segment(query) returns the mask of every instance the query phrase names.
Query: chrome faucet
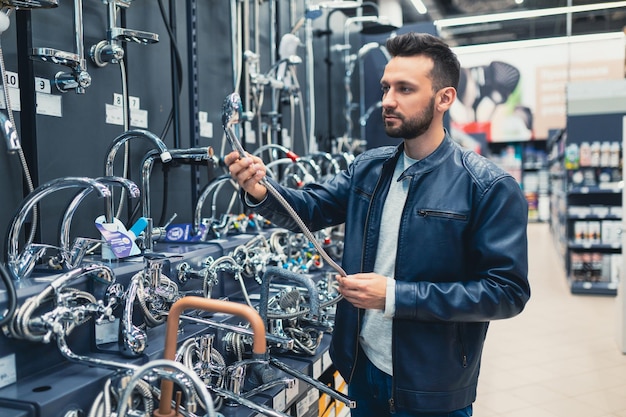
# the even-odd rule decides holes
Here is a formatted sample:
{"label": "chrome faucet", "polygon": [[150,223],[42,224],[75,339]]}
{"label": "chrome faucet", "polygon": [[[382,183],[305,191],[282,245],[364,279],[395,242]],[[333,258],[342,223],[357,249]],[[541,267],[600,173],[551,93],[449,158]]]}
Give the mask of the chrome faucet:
{"label": "chrome faucet", "polygon": [[85,93],[85,89],[91,85],[91,77],[87,70],[86,60],[84,56],[84,46],[83,37],[84,29],[83,25],[82,0],[74,0],[74,25],[76,53],[68,52],[50,48],[40,47],[32,49],[32,58],[56,64],[60,64],[72,68],[72,73],[58,72],[55,76],[55,85],[60,92],[66,92],[73,88],[76,93],[82,94]]}
{"label": "chrome faucet", "polygon": [[[164,163],[171,161],[172,157],[167,147],[159,137],[153,133],[142,129],[135,129],[126,131],[114,139],[109,148],[107,154],[105,161],[105,176],[111,177],[114,176],[113,172],[115,159],[118,151],[121,146],[131,139],[136,138],[142,138],[152,142],[154,148],[158,150],[161,161]],[[113,207],[112,197],[111,195],[107,201],[107,207]]]}
{"label": "chrome faucet", "polygon": [[[151,219],[150,186],[150,178],[155,159],[159,156],[158,151],[153,150],[145,154],[142,165],[142,214],[144,218]],[[215,156],[211,147],[198,147],[200,148],[178,149],[173,149],[170,153],[170,157],[180,162],[184,160],[189,160],[194,162],[201,161],[209,161],[217,166],[219,162]],[[154,246],[154,235],[161,236],[165,234],[163,230],[155,230],[152,221],[148,221],[148,226],[145,232],[144,247],[146,251],[152,251]]]}
{"label": "chrome faucet", "polygon": [[[85,197],[91,193],[92,189],[88,188],[81,191],[77,194],[68,206],[61,221],[60,234],[60,248],[64,251],[70,251],[70,228],[73,217],[78,207]],[[128,192],[131,198],[135,198],[139,197],[140,191],[137,185],[132,181],[124,178],[111,176],[112,177],[100,177],[95,180],[107,185],[119,185],[125,188]],[[112,204],[113,200],[110,198],[106,208],[106,221],[109,223],[113,222],[113,209]],[[81,242],[87,243],[87,240],[81,240]],[[71,267],[77,265],[68,265]]]}
{"label": "chrome faucet", "polygon": [[[92,178],[82,177],[62,177],[48,182],[38,187],[23,200],[10,224],[7,235],[6,246],[6,261],[8,269],[14,280],[18,280],[28,276],[34,267],[36,262],[43,254],[44,250],[33,250],[32,247],[25,249],[24,253],[19,254],[19,234],[27,216],[33,208],[41,199],[54,192],[63,189],[75,187],[90,188],[95,189],[98,193],[100,197],[110,197],[110,191],[108,187]],[[27,246],[35,245],[36,248],[38,244],[32,244]],[[44,246],[39,245],[40,249]]]}
{"label": "chrome faucet", "polygon": [[165,163],[170,161],[172,157],[166,146],[160,138],[153,133],[146,130],[138,129],[127,131],[115,138],[108,150],[105,162],[105,176],[113,176],[113,166],[117,152],[124,143],[133,138],[143,138],[152,142],[155,147],[160,151],[160,159]]}
{"label": "chrome faucet", "polygon": [[[202,223],[202,210],[207,199],[212,195],[211,214],[211,223],[208,227],[212,228],[219,223],[217,219],[217,196],[222,188],[226,183],[230,183],[236,194],[238,190],[238,186],[229,175],[224,175],[213,180],[204,190],[199,196],[196,204],[193,225],[194,233],[198,233],[200,231],[200,227]],[[213,230],[218,237],[222,234],[217,230]]]}
{"label": "chrome faucet", "polygon": [[124,58],[124,50],[121,44],[123,42],[132,42],[140,44],[150,44],[158,42],[159,38],[158,34],[130,29],[119,27],[117,25],[118,16],[120,13],[121,8],[129,8],[132,0],[102,0],[108,5],[107,14],[108,27],[107,32],[107,39],[99,42],[90,48],[90,56],[93,62],[99,67],[103,67],[110,63],[118,63]]}

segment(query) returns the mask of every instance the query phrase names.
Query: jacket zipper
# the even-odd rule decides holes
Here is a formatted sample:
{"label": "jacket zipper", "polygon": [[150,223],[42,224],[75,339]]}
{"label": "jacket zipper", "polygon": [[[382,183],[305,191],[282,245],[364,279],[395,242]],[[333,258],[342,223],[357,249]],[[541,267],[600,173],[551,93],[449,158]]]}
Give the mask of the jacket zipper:
{"label": "jacket zipper", "polygon": [[465,348],[465,346],[461,329],[461,324],[457,324],[457,333],[460,346],[462,363],[463,368],[467,368],[468,365],[467,360],[467,356]]}
{"label": "jacket zipper", "polygon": [[456,213],[440,211],[420,209],[419,211],[418,209],[418,215],[425,217],[431,216],[434,217],[439,217],[455,219],[461,220],[465,220],[468,216]]}

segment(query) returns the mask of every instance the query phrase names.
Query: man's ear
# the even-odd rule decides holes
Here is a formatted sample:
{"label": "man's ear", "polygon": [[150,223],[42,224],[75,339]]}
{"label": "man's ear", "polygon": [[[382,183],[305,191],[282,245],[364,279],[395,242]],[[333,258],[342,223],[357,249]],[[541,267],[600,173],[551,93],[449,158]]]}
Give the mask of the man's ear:
{"label": "man's ear", "polygon": [[438,98],[438,102],[437,107],[438,105],[440,111],[443,112],[447,111],[455,100],[457,95],[456,89],[453,87],[446,87],[439,90],[437,94]]}

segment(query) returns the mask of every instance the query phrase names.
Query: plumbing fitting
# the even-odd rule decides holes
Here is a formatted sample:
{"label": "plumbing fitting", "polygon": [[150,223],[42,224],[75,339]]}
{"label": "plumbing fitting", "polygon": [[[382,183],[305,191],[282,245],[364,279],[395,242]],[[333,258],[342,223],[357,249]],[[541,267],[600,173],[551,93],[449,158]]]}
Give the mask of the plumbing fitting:
{"label": "plumbing fitting", "polygon": [[[150,178],[156,158],[160,156],[159,151],[153,150],[144,155],[141,174],[142,180],[142,216],[147,219],[151,219],[150,184]],[[188,160],[190,164],[196,164],[203,161],[211,162],[215,165],[219,164],[210,147],[198,147],[200,148],[178,149],[174,149],[170,151],[170,160],[174,160],[181,164]],[[145,233],[144,247],[146,251],[150,252],[153,250],[155,237],[161,236],[165,235],[165,227],[161,228],[154,228],[150,221],[149,226]]]}
{"label": "plumbing fitting", "polygon": [[[59,243],[60,247],[63,251],[70,251],[70,228],[73,217],[78,207],[87,195],[91,193],[92,189],[88,188],[79,192],[69,204],[65,211],[61,222]],[[140,191],[136,184],[130,180],[121,177],[107,176],[96,178],[97,181],[107,185],[118,185],[124,187],[131,198],[136,198],[140,196]],[[112,198],[105,208],[105,218],[108,223],[113,223],[114,211],[112,204]],[[86,238],[79,238],[75,244],[87,244]],[[69,264],[68,267],[77,266]]]}
{"label": "plumbing fitting", "polygon": [[[194,400],[199,397],[206,412],[205,417],[216,417],[217,415],[213,406],[213,401],[207,388],[197,375],[181,364],[172,360],[162,359],[152,361],[134,370],[130,379],[120,398],[117,416],[122,417],[127,416],[127,409],[130,402],[130,396],[138,383],[146,376],[155,374],[162,379],[162,387],[167,384],[173,388],[173,382],[177,382],[180,387],[184,390],[184,396],[187,402],[186,409],[189,413],[197,413],[197,405]],[[178,409],[178,402],[175,404],[176,409],[172,409],[172,405],[162,388],[159,404],[159,409],[153,412],[153,417],[170,417],[181,416]]]}
{"label": "plumbing fitting", "polygon": [[[6,335],[14,338],[37,342],[49,343],[52,337],[63,337],[69,334],[73,329],[87,320],[93,315],[98,315],[97,321],[112,321],[113,317],[112,313],[117,303],[116,299],[110,298],[106,305],[101,301],[97,301],[94,296],[88,293],[68,287],[69,284],[86,275],[96,276],[98,281],[110,285],[114,284],[115,278],[113,272],[108,266],[94,263],[70,271],[59,276],[40,293],[27,299],[22,305],[18,307],[10,324],[3,329]],[[36,311],[53,299],[54,309],[34,318]]]}
{"label": "plumbing fitting", "polygon": [[[178,335],[179,318],[183,311],[191,308],[214,312],[222,312],[242,317],[248,321],[254,332],[252,353],[264,355],[266,351],[265,327],[261,318],[253,308],[242,304],[219,300],[214,300],[191,296],[180,298],[170,308],[166,326],[166,338],[165,347],[163,355],[165,360],[175,360],[177,333]],[[172,398],[173,390],[173,385],[171,381],[162,381],[161,386],[161,401],[159,406],[159,410],[154,413],[155,417],[170,417],[176,415],[172,409],[171,404],[167,399]]]}
{"label": "plumbing fitting", "polygon": [[217,219],[217,197],[224,186],[228,183],[233,187],[230,200],[229,208],[231,208],[235,200],[239,198],[238,193],[239,188],[235,181],[227,174],[216,178],[204,189],[198,198],[195,208],[193,225],[194,233],[199,233],[202,222],[202,212],[206,199],[212,196],[211,212],[211,216],[207,222],[209,223],[209,231],[213,233],[217,238],[221,237],[223,233],[227,228],[227,218],[222,218],[220,222]]}
{"label": "plumbing fitting", "polygon": [[[237,93],[232,93],[225,98],[222,107],[222,124],[231,147],[239,153],[241,158],[246,158],[246,153],[234,130],[234,125],[241,121],[242,106],[241,99]],[[283,207],[301,230],[311,242],[325,261],[342,276],[346,276],[346,272],[327,254],[304,222],[290,205],[289,203],[267,179],[263,178],[260,182],[267,190]]]}
{"label": "plumbing fitting", "polygon": [[59,72],[55,75],[55,85],[60,92],[66,92],[73,88],[77,94],[81,94],[85,93],[85,89],[91,85],[91,77],[87,70],[86,60],[84,56],[82,0],[74,0],[74,21],[75,43],[76,53],[72,53],[49,48],[41,47],[32,49],[31,57],[46,62],[63,65],[72,69],[71,73]]}
{"label": "plumbing fitting", "polygon": [[42,199],[48,195],[59,190],[74,187],[92,188],[98,192],[98,196],[108,198],[111,194],[109,188],[105,185],[93,179],[84,177],[62,177],[48,182],[38,187],[25,198],[17,209],[16,214],[12,220],[8,229],[6,244],[7,253],[5,259],[9,270],[14,280],[18,280],[27,277],[32,271],[36,263],[41,257],[45,251],[40,250],[41,246],[35,245],[25,251],[21,255],[19,252],[19,233],[28,215],[35,205]]}
{"label": "plumbing fitting", "polygon": [[145,268],[132,277],[125,295],[125,303],[123,316],[120,325],[120,337],[119,342],[121,354],[128,357],[136,357],[142,354],[145,349],[147,341],[147,335],[145,331],[133,323],[134,304],[137,302],[143,314],[144,323],[149,327],[155,327],[163,323],[166,317],[164,312],[168,311],[169,307],[178,300],[180,296],[177,285],[162,273],[162,267],[167,258],[155,256],[151,257],[145,256]]}
{"label": "plumbing fitting", "polygon": [[91,46],[89,54],[92,61],[99,67],[103,67],[110,63],[119,63],[124,57],[124,50],[122,46],[122,42],[131,42],[145,45],[155,43],[159,41],[159,35],[154,33],[118,27],[118,18],[121,8],[127,9],[131,4],[131,0],[103,0],[107,5],[107,20],[108,24],[107,35],[107,39],[99,42]]}

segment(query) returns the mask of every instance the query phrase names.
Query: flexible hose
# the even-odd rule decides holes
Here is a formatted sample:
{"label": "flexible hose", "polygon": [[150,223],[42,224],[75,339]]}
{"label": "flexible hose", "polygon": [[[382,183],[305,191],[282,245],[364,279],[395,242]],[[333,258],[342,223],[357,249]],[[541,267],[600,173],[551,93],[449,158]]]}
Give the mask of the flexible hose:
{"label": "flexible hose", "polygon": [[15,286],[13,281],[6,268],[3,264],[0,264],[0,277],[5,287],[7,295],[7,307],[0,317],[0,327],[4,326],[12,320],[15,313],[17,309],[17,296]]}
{"label": "flexible hose", "polygon": [[279,202],[298,225],[303,233],[304,233],[324,260],[340,275],[344,277],[347,275],[343,268],[332,259],[324,249],[297,213],[289,203],[267,179],[263,178],[261,182],[267,189],[270,194],[279,201]]}
{"label": "flexible hose", "polygon": [[[4,96],[8,117],[14,127],[16,128],[14,117],[11,105],[10,96],[7,84],[6,70],[2,47],[0,43],[0,72],[2,79]],[[34,187],[32,178],[30,172],[23,150],[20,146],[17,150],[27,187],[29,193],[34,192]],[[36,230],[36,226],[38,219],[38,204],[32,207],[32,217],[31,228],[25,245],[27,245],[33,242]]]}

